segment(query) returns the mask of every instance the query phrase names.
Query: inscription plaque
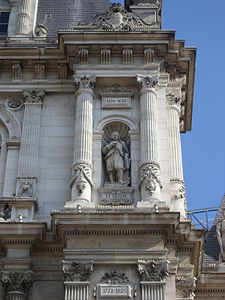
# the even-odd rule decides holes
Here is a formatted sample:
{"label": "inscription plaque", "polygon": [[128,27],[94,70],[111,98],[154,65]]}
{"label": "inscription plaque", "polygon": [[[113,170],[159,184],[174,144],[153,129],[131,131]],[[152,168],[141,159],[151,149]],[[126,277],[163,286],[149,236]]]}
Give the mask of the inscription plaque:
{"label": "inscription plaque", "polygon": [[115,284],[117,285],[109,284],[99,284],[97,287],[97,291],[98,299],[121,299],[133,299],[133,295],[132,297],[133,292],[133,288],[131,284]]}
{"label": "inscription plaque", "polygon": [[131,108],[131,97],[102,97],[102,108]]}
{"label": "inscription plaque", "polygon": [[[133,188],[127,187],[118,187],[108,184],[107,187],[102,188],[98,189],[99,196],[99,204],[102,205],[120,206],[133,205]],[[112,188],[109,187],[112,186]]]}

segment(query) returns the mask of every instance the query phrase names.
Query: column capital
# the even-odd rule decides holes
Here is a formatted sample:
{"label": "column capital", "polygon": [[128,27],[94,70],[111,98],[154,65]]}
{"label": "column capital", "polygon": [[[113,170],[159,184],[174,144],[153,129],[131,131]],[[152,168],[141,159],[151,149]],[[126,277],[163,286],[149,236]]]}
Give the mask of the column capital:
{"label": "column capital", "polygon": [[45,96],[45,91],[41,90],[42,91],[34,90],[26,90],[28,91],[24,91],[23,93],[25,100],[25,104],[42,104],[42,102]]}
{"label": "column capital", "polygon": [[33,272],[29,270],[28,271],[20,272],[11,272],[5,271],[1,272],[1,281],[6,295],[11,292],[18,292],[22,293],[26,295],[31,287],[33,282]]}
{"label": "column capital", "polygon": [[139,74],[137,74],[137,80],[138,86],[140,90],[140,91],[147,90],[151,90],[155,89],[157,84],[158,84],[158,76],[156,75],[151,75],[153,76],[148,75],[146,76]]}
{"label": "column capital", "polygon": [[85,263],[81,263],[77,261],[63,261],[63,269],[64,277],[65,281],[74,282],[85,282],[90,281],[90,276],[93,271],[94,266],[93,261],[90,261]]}
{"label": "column capital", "polygon": [[137,268],[142,282],[161,282],[165,280],[166,280],[169,275],[168,271],[169,267],[169,262],[166,260],[138,260]]}
{"label": "column capital", "polygon": [[91,76],[87,75],[81,76],[74,75],[73,77],[75,86],[77,90],[78,93],[83,90],[84,91],[90,92],[93,93],[93,88],[94,90],[96,82],[96,78],[95,76]]}
{"label": "column capital", "polygon": [[182,103],[181,96],[182,95],[174,96],[176,95],[172,93],[168,93],[167,96],[167,102],[169,106],[171,106],[176,107],[180,112],[181,106],[181,101]]}

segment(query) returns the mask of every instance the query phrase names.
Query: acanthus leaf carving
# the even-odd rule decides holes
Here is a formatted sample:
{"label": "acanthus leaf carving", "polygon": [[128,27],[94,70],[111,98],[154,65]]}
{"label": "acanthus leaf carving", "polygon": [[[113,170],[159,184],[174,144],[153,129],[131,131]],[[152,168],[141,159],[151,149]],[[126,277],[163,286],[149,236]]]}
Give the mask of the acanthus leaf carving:
{"label": "acanthus leaf carving", "polygon": [[141,171],[140,185],[144,184],[145,186],[146,192],[147,190],[150,194],[151,197],[153,194],[157,189],[157,185],[159,185],[161,189],[162,187],[162,185],[160,177],[160,170],[158,165],[153,163],[149,164],[146,164],[142,166]]}
{"label": "acanthus leaf carving", "polygon": [[174,96],[176,95],[172,93],[168,93],[170,94],[167,94],[167,101],[169,105],[172,105],[177,107],[177,108],[181,109],[181,104],[182,100],[180,95],[178,96]]}
{"label": "acanthus leaf carving", "polygon": [[76,282],[74,281],[83,282],[90,281],[90,276],[93,271],[94,266],[93,261],[92,261],[85,263],[81,263],[76,261],[70,262],[66,262],[64,261],[63,269],[65,281],[70,282]]}
{"label": "acanthus leaf carving", "polygon": [[76,31],[84,30],[85,31],[91,30],[98,31],[140,31],[140,30],[144,31],[148,31],[154,29],[159,28],[158,21],[150,24],[145,23],[141,18],[134,14],[125,10],[121,4],[115,3],[111,5],[111,6],[107,12],[97,15],[94,18],[90,23],[86,24],[79,24],[73,29]]}
{"label": "acanthus leaf carving", "polygon": [[137,75],[137,80],[138,86],[140,90],[145,89],[151,89],[155,88],[158,82],[158,78],[157,75],[149,76],[145,76],[138,74]]}
{"label": "acanthus leaf carving", "polygon": [[42,102],[45,96],[45,91],[41,90],[42,91],[34,90],[30,90],[28,91],[29,90],[25,91],[24,92],[23,94],[25,99],[25,103],[27,103],[32,104],[30,103],[38,104],[42,104]]}
{"label": "acanthus leaf carving", "polygon": [[163,260],[156,260],[158,261],[152,260],[139,260],[137,265],[138,271],[140,275],[141,281],[153,281],[160,282],[164,280],[168,277],[168,269],[169,263],[167,260],[161,261]]}
{"label": "acanthus leaf carving", "polygon": [[177,298],[183,298],[194,299],[195,295],[194,293],[196,286],[196,278],[191,276],[186,277],[180,276],[178,277],[176,277],[176,292]]}
{"label": "acanthus leaf carving", "polygon": [[105,273],[101,280],[101,283],[110,284],[122,284],[129,283],[129,279],[128,278],[125,274],[125,273],[120,272],[117,268],[113,268],[111,272],[109,273]]}
{"label": "acanthus leaf carving", "polygon": [[96,78],[95,76],[87,76],[89,75],[82,76],[78,76],[74,75],[73,78],[74,78],[75,88],[76,86],[77,90],[82,89],[89,90],[93,90],[95,88]]}
{"label": "acanthus leaf carving", "polygon": [[33,281],[33,272],[29,270],[30,271],[20,272],[10,272],[4,271],[0,274],[2,275],[1,278],[2,284],[6,294],[14,291],[21,292],[27,294],[32,285]]}

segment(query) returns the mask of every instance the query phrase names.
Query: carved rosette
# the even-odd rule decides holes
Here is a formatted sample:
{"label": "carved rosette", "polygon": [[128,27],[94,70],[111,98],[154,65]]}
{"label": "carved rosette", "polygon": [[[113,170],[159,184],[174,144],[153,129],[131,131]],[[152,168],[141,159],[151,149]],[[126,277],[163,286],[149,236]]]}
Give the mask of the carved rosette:
{"label": "carved rosette", "polygon": [[140,91],[148,89],[155,89],[158,83],[158,77],[156,75],[152,76],[143,76],[139,74],[138,73],[137,78],[138,87]]}
{"label": "carved rosette", "polygon": [[93,184],[91,178],[91,165],[90,167],[87,163],[82,164],[83,163],[73,166],[72,171],[72,179],[70,185],[71,185],[71,189],[74,185],[76,188],[79,196],[83,196],[82,195],[88,184],[92,186],[93,186]]}
{"label": "carved rosette", "polygon": [[10,272],[4,271],[1,273],[1,277],[2,285],[4,289],[6,295],[11,292],[18,292],[23,293],[26,295],[27,295],[33,283],[33,273],[32,271],[18,272]]}
{"label": "carved rosette", "polygon": [[141,281],[146,282],[150,281],[153,282],[161,282],[165,280],[168,276],[168,270],[169,262],[165,260],[164,261],[160,260],[139,260],[137,266],[138,271],[140,276]]}
{"label": "carved rosette", "polygon": [[64,278],[65,282],[85,282],[90,281],[90,276],[93,271],[94,266],[93,261],[91,261],[86,263],[82,263],[75,261],[71,262],[67,262],[65,260],[63,264],[63,268]]}
{"label": "carved rosette", "polygon": [[179,298],[183,298],[194,299],[195,296],[194,292],[196,287],[196,278],[192,277],[193,276],[185,277],[181,276],[176,278],[176,297]]}
{"label": "carved rosette", "polygon": [[140,183],[141,187],[144,188],[147,193],[151,196],[156,192],[158,188],[162,189],[162,185],[160,177],[160,169],[158,164],[156,163],[150,163],[152,164],[147,164],[142,166],[141,168],[141,172]]}
{"label": "carved rosette", "polygon": [[38,179],[34,178],[21,178],[17,177],[17,185],[16,196],[19,197],[27,198],[31,198],[35,197],[35,192],[36,180]]}
{"label": "carved rosette", "polygon": [[95,76],[91,76],[93,77],[87,75],[83,76],[75,76],[77,75],[73,76],[74,80],[74,83],[78,93],[79,93],[79,91],[85,90],[87,92],[91,92],[93,95],[93,90],[95,87],[96,82],[96,78]]}
{"label": "carved rosette", "polygon": [[29,90],[31,91],[24,91],[25,104],[42,104],[42,102],[45,96],[45,91]]}
{"label": "carved rosette", "polygon": [[23,100],[19,97],[15,96],[11,96],[13,97],[10,97],[5,100],[5,104],[6,108],[12,111],[16,111],[20,110],[23,106]]}

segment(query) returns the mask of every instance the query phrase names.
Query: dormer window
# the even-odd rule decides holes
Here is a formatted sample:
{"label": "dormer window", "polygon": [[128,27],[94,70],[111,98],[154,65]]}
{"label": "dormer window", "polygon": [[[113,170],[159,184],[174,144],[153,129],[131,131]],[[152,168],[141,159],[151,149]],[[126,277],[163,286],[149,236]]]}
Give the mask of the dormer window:
{"label": "dormer window", "polygon": [[10,13],[10,9],[9,2],[6,0],[0,0],[0,37],[4,37],[8,36],[8,26]]}

